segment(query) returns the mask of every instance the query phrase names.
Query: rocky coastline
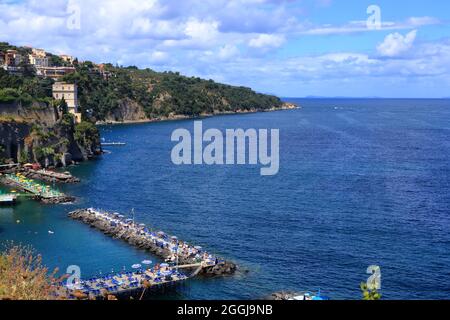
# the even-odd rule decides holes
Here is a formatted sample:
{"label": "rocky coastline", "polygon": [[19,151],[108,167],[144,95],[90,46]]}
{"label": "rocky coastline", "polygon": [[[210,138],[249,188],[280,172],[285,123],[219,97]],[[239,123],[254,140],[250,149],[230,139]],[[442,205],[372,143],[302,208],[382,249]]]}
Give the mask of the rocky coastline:
{"label": "rocky coastline", "polygon": [[289,300],[298,295],[299,295],[298,293],[291,291],[279,291],[281,292],[277,292],[273,293],[264,300],[279,301],[285,301]]}
{"label": "rocky coastline", "polygon": [[11,105],[0,105],[0,163],[39,163],[43,167],[64,167],[76,163],[89,160],[101,153],[100,137],[97,130],[93,124],[75,124],[69,116],[63,116],[50,106],[30,107],[25,107],[19,104]]}
{"label": "rocky coastline", "polygon": [[271,112],[291,110],[299,109],[302,108],[293,103],[286,102],[281,105],[281,107],[275,107],[268,109],[260,109],[256,108],[248,110],[227,111],[221,112],[207,113],[203,113],[198,116],[191,116],[176,114],[171,114],[167,117],[149,118],[145,116],[142,116],[143,110],[137,111],[135,115],[132,112],[128,113],[126,117],[121,117],[120,120],[109,118],[105,120],[96,122],[97,125],[104,125],[127,124],[152,123],[156,122],[177,121],[182,120],[197,119],[206,118],[223,115],[228,115],[249,114],[263,112]]}
{"label": "rocky coastline", "polygon": [[26,177],[32,179],[36,179],[44,181],[50,183],[56,182],[59,183],[68,184],[79,183],[80,179],[69,174],[62,174],[50,172],[48,172],[48,174],[38,171],[34,170],[22,170],[21,173]]}

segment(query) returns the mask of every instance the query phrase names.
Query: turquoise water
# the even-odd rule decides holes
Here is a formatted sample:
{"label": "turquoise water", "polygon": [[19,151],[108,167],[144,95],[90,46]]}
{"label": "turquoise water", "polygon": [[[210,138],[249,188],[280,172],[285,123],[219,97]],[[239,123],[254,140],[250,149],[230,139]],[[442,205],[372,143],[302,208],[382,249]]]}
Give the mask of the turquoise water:
{"label": "turquoise water", "polygon": [[260,177],[258,166],[174,166],[170,160],[172,130],[179,128],[193,129],[193,121],[101,127],[102,135],[108,141],[127,142],[126,147],[106,147],[111,152],[94,161],[70,169],[83,183],[60,187],[64,191],[79,198],[74,205],[44,206],[31,201],[23,201],[15,208],[0,208],[0,241],[9,240],[33,245],[44,257],[44,261],[49,267],[64,270],[70,265],[80,265],[84,277],[121,269],[148,258],[148,254],[67,218],[67,212],[78,207],[96,207],[127,213],[135,207],[136,219],[193,242],[234,261],[249,270],[248,274],[227,278],[191,280],[182,291],[165,297],[171,299],[244,299],[259,298],[278,290],[318,290],[336,299],[356,299],[360,298],[359,283],[368,277],[365,272],[369,265],[380,265],[382,274],[382,293],[386,299],[437,299],[450,297],[450,125],[450,102],[446,100],[299,100],[302,110],[217,117],[203,120],[204,128],[280,128],[280,173],[273,177]]}

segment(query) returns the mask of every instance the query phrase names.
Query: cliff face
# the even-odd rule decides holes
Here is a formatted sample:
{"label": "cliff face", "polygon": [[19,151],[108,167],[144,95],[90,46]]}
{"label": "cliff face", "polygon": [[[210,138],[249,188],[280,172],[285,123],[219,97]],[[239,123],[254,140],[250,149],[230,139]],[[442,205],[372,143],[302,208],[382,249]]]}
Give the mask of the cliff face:
{"label": "cliff face", "polygon": [[12,104],[0,104],[0,118],[12,118],[18,121],[25,122],[37,122],[43,125],[47,126],[51,126],[55,124],[58,119],[58,115],[57,111],[53,107],[49,107],[45,104],[41,103],[34,103],[28,107],[24,107],[19,104],[14,103]]}
{"label": "cliff face", "polygon": [[100,140],[95,126],[88,124],[83,124],[75,125],[69,115],[60,116],[53,107],[48,107],[44,105],[34,105],[30,107],[22,107],[21,105],[9,106],[0,105],[0,162],[13,163],[38,162],[45,166],[65,166],[75,162],[80,162],[90,158],[100,151]]}
{"label": "cliff face", "polygon": [[134,101],[130,99],[126,99],[121,101],[116,109],[111,112],[109,112],[105,118],[105,122],[135,122],[148,120],[144,109],[141,105]]}
{"label": "cliff face", "polygon": [[[175,120],[186,119],[192,117],[185,114],[180,114],[173,111],[163,115],[159,112],[155,114],[148,114],[143,106],[136,101],[129,99],[124,99],[118,103],[118,107],[107,114],[103,120],[97,122],[101,124],[108,123],[135,122],[158,121]],[[280,105],[275,105],[269,108],[262,109],[257,107],[245,109],[232,110],[229,102],[224,98],[219,99],[215,99],[211,105],[210,110],[198,114],[203,117],[221,114],[247,113],[256,112],[267,112],[272,111],[296,109],[298,106],[291,103],[283,103]],[[166,93],[158,96],[153,102],[153,108],[158,111],[164,108],[168,103],[169,105],[172,98],[170,94]]]}

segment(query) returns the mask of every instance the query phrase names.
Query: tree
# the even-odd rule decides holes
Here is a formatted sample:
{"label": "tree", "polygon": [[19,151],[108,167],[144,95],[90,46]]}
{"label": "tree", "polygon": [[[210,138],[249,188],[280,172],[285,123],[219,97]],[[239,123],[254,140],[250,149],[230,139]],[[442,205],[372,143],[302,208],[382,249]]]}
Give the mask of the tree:
{"label": "tree", "polygon": [[55,150],[51,147],[45,147],[41,149],[44,157],[45,164],[45,168],[49,167],[50,163],[50,157],[53,157],[55,154]]}
{"label": "tree", "polygon": [[59,111],[64,115],[68,113],[68,106],[66,101],[65,101],[64,97],[60,100],[59,107]]}
{"label": "tree", "polygon": [[19,65],[22,71],[22,75],[27,78],[32,78],[36,76],[36,71],[34,67],[28,63],[24,61],[22,61]]}

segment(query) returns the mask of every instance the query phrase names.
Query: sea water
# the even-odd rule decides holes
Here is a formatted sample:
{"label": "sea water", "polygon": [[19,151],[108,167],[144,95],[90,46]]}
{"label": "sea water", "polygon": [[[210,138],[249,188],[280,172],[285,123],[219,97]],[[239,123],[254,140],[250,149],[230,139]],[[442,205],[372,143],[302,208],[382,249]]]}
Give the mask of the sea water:
{"label": "sea water", "polygon": [[383,297],[390,299],[429,299],[450,298],[450,100],[316,99],[295,100],[303,109],[276,112],[214,117],[202,120],[204,128],[231,129],[280,129],[280,167],[277,176],[262,177],[253,165],[214,166],[175,166],[171,160],[171,133],[178,128],[193,128],[193,120],[100,127],[102,136],[107,141],[126,142],[124,147],[105,147],[109,152],[96,160],[69,169],[82,180],[81,184],[60,186],[61,190],[78,198],[77,202],[70,205],[43,205],[24,199],[16,207],[0,208],[0,243],[9,240],[32,246],[43,255],[44,263],[52,269],[58,267],[63,273],[69,265],[80,265],[83,278],[124,269],[145,259],[160,261],[146,253],[67,217],[69,211],[77,208],[96,207],[129,215],[134,207],[136,220],[175,235],[238,263],[241,269],[249,271],[232,277],[190,280],[180,292],[156,297],[166,299],[245,299],[260,298],[279,290],[318,290],[334,299],[360,299],[359,285],[369,277],[365,270],[372,265],[380,265]]}

